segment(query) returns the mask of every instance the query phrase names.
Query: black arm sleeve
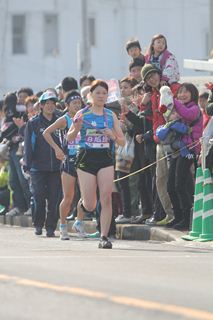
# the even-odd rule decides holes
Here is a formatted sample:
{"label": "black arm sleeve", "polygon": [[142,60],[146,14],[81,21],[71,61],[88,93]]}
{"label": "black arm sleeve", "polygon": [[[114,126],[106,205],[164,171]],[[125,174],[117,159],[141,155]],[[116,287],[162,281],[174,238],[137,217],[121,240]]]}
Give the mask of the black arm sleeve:
{"label": "black arm sleeve", "polygon": [[134,129],[139,131],[144,132],[144,117],[139,114],[136,115],[136,114],[131,111],[130,111],[125,115],[128,120],[134,125]]}

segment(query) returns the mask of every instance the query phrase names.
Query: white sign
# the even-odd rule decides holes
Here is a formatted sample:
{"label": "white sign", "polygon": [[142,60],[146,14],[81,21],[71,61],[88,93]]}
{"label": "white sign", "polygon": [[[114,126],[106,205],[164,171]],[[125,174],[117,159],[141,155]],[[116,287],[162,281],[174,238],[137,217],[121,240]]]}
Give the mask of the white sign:
{"label": "white sign", "polygon": [[108,95],[107,103],[109,103],[119,100],[121,96],[120,91],[119,81],[115,79],[109,79],[111,80],[107,80],[106,83],[107,83],[109,88]]}

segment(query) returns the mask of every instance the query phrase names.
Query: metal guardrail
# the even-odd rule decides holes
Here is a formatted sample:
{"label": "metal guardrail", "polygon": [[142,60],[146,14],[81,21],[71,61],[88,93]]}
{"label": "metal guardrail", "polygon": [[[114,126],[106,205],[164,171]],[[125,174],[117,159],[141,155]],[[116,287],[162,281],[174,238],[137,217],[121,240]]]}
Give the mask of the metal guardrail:
{"label": "metal guardrail", "polygon": [[204,90],[208,91],[205,86],[206,83],[213,82],[213,74],[212,76],[208,75],[210,76],[189,76],[181,77],[180,79],[180,83],[186,82],[190,82],[194,84],[198,89],[199,90]]}
{"label": "metal guardrail", "polygon": [[213,59],[206,60],[200,60],[184,59],[184,68],[190,69],[194,69],[196,71],[205,71],[209,72],[209,75],[205,76],[197,76],[181,77],[180,83],[181,82],[190,82],[194,84],[198,87],[199,90],[206,89],[205,87],[205,83],[213,82]]}
{"label": "metal guardrail", "polygon": [[204,60],[196,60],[188,59],[184,59],[184,68],[198,70],[207,71],[212,72],[213,70],[213,59],[210,59],[206,61]]}

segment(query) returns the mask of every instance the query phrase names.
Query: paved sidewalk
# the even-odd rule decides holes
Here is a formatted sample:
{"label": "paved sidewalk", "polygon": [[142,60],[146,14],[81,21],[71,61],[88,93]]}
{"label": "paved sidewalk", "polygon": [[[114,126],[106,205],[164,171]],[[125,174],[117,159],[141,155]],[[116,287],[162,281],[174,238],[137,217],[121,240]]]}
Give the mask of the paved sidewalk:
{"label": "paved sidewalk", "polygon": [[[171,229],[168,229],[164,227],[154,226],[149,226],[141,224],[142,225],[126,224],[117,224],[116,229],[117,227],[117,238],[124,240],[147,240],[164,241],[168,242],[171,241],[175,241],[181,239],[181,236],[187,233],[185,233]],[[21,215],[23,216],[17,216],[13,217],[7,216],[0,216],[0,224],[4,224],[13,226],[26,227],[33,227],[32,222],[32,217]],[[96,230],[96,221],[84,221],[85,225],[85,229],[87,233],[94,233]],[[74,221],[69,221],[68,226],[68,231],[72,233],[72,226]]]}

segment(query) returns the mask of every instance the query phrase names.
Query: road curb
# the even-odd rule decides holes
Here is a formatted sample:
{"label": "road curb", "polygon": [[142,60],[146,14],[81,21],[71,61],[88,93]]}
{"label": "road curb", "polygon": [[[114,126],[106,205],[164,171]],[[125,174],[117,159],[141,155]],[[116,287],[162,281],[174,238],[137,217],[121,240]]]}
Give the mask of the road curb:
{"label": "road curb", "polygon": [[177,231],[173,229],[168,230],[167,228],[161,227],[151,227],[150,230],[150,240],[163,241],[167,242],[176,241],[180,239],[183,234],[183,232]]}
{"label": "road curb", "polygon": [[165,228],[157,226],[139,225],[117,225],[117,231],[118,237],[119,239],[128,240],[146,240],[161,241],[165,241],[167,242],[179,240],[183,234],[182,232],[177,231],[170,229],[169,230]]}
{"label": "road curb", "polygon": [[117,235],[119,239],[128,240],[150,240],[150,228],[149,226],[141,225],[124,225],[118,224],[117,226],[116,224],[117,234]]}
{"label": "road curb", "polygon": [[[142,225],[120,224],[116,224],[117,234],[117,238],[124,240],[138,240],[149,241],[147,240],[160,241],[169,242],[179,240],[183,234],[182,232],[176,231],[172,229],[167,229],[163,227],[150,226],[146,225]],[[27,227],[33,227],[32,222],[32,217],[23,215],[21,216],[17,216],[13,217],[7,216],[0,216],[0,224],[4,224],[12,226]],[[84,221],[85,227],[85,231],[88,233],[92,233],[96,232],[96,221]],[[75,221],[69,221],[68,226],[68,231],[72,233],[72,226]],[[58,223],[57,230],[60,228]]]}

